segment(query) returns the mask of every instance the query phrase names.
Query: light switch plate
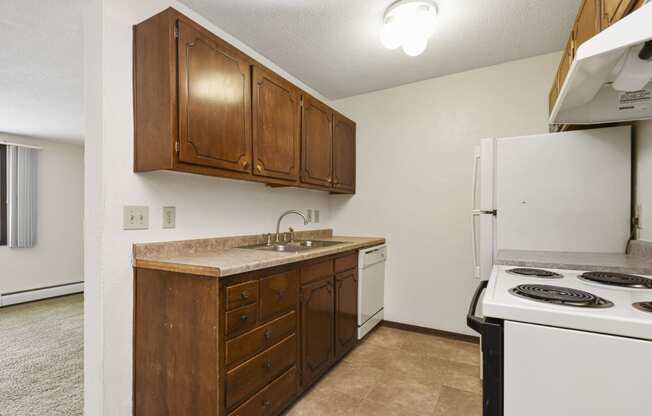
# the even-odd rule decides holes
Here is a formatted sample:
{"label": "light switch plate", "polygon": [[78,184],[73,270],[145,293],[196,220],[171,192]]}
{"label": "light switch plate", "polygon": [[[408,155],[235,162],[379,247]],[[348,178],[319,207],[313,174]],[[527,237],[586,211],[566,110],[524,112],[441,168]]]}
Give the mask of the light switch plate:
{"label": "light switch plate", "polygon": [[313,222],[313,210],[311,209],[307,209],[307,220],[309,223]]}
{"label": "light switch plate", "polygon": [[176,228],[176,207],[172,206],[163,207],[163,213],[162,228],[167,229],[172,229]]}
{"label": "light switch plate", "polygon": [[319,223],[320,221],[320,211],[317,209],[315,209],[314,212],[314,221],[315,223]]}
{"label": "light switch plate", "polygon": [[149,228],[149,206],[124,206],[123,213],[123,228],[126,230],[145,230]]}

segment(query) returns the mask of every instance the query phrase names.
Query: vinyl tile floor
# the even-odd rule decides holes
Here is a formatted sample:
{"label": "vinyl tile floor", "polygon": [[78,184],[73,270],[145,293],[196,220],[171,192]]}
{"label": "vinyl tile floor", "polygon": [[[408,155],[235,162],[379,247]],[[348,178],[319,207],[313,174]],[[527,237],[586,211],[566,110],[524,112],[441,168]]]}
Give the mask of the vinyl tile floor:
{"label": "vinyl tile floor", "polygon": [[332,370],[318,382],[292,407],[286,412],[286,416],[411,416],[419,415],[438,416],[482,416],[482,389],[480,377],[480,353],[478,345],[436,336],[406,331],[383,326],[374,331]]}

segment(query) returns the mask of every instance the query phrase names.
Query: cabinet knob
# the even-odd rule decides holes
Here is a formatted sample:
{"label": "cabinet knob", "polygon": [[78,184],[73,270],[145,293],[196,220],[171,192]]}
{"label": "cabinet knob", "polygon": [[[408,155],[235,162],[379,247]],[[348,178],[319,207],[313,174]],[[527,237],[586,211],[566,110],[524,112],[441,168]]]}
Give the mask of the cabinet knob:
{"label": "cabinet knob", "polygon": [[268,408],[267,407],[271,406],[271,401],[267,400],[264,400],[262,403],[262,407]]}
{"label": "cabinet knob", "polygon": [[243,291],[241,294],[241,299],[245,300],[249,299],[249,293],[247,291]]}
{"label": "cabinet knob", "polygon": [[249,165],[249,162],[245,160],[243,161],[242,162],[242,166],[244,169],[248,169]]}
{"label": "cabinet knob", "polygon": [[339,179],[338,181],[337,177],[334,177],[333,182],[335,184],[339,184]]}
{"label": "cabinet knob", "polygon": [[277,292],[278,299],[281,300],[285,297],[286,294],[286,290],[284,289],[279,289]]}
{"label": "cabinet knob", "polygon": [[272,367],[272,362],[270,360],[266,360],[263,364],[263,368],[268,369],[266,370],[270,370]]}
{"label": "cabinet knob", "polygon": [[241,315],[240,319],[243,323],[248,321],[249,317],[248,315]]}
{"label": "cabinet knob", "polygon": [[257,172],[261,172],[262,170],[262,166],[259,164],[256,165],[256,170]]}
{"label": "cabinet knob", "polygon": [[327,181],[329,182],[327,183],[332,183],[333,181],[332,177],[329,177]]}
{"label": "cabinet knob", "polygon": [[267,329],[264,334],[264,336],[266,340],[270,340],[272,337],[272,331],[269,329]]}

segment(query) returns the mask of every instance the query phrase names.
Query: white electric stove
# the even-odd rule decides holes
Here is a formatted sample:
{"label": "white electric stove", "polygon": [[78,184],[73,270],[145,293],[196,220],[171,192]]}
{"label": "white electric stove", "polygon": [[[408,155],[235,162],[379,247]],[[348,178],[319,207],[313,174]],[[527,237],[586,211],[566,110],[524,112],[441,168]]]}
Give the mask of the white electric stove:
{"label": "white electric stove", "polygon": [[[523,268],[510,266],[495,266],[488,282],[483,282],[474,296],[468,316],[469,325],[482,334],[484,382],[484,416],[546,416],[550,415],[601,416],[648,414],[652,408],[652,396],[649,392],[652,367],[652,276],[628,275],[615,273]],[[476,309],[483,311],[481,316],[476,315]]]}

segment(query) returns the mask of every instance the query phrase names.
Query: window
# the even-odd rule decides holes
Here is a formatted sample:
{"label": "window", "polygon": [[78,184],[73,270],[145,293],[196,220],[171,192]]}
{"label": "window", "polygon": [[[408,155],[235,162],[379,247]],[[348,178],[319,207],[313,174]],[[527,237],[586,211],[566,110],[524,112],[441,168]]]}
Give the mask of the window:
{"label": "window", "polygon": [[6,145],[0,145],[0,245],[7,245],[7,210],[8,206],[7,201],[7,166]]}

